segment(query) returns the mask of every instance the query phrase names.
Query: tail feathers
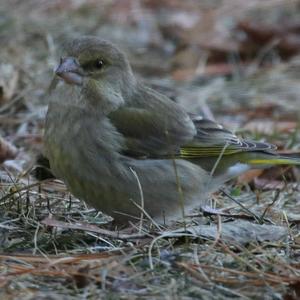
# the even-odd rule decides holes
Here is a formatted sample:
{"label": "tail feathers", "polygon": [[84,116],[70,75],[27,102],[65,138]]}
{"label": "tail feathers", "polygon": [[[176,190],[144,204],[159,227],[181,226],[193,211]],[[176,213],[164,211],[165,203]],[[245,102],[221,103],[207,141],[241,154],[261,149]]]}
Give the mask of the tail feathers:
{"label": "tail feathers", "polygon": [[254,167],[257,166],[257,167],[279,165],[300,165],[300,158],[294,157],[285,156],[275,155],[267,155],[266,157],[262,157],[250,158],[246,162]]}
{"label": "tail feathers", "polygon": [[[230,165],[226,170],[225,175],[220,177],[227,179],[223,181],[229,180],[227,178],[232,178],[238,176],[247,171],[251,169],[262,169],[267,168],[278,165],[300,165],[300,158],[294,157],[283,156],[274,154],[260,153],[259,152],[254,155],[247,155],[243,157],[240,156],[241,159]],[[255,153],[250,153],[253,154]]]}

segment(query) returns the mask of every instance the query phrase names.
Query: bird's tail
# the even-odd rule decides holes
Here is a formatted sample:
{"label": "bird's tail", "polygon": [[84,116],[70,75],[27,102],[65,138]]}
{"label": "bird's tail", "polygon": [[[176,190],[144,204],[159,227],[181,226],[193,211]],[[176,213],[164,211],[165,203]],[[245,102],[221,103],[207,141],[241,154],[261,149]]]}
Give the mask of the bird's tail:
{"label": "bird's tail", "polygon": [[217,167],[215,173],[220,176],[221,180],[225,181],[229,179],[229,178],[233,178],[240,175],[245,172],[251,169],[262,169],[267,168],[278,165],[300,165],[300,158],[287,155],[283,156],[282,155],[263,152],[246,152],[244,153],[240,153],[237,155],[233,155],[229,161],[228,160],[224,162],[220,161],[220,166]]}
{"label": "bird's tail", "polygon": [[255,156],[257,157],[251,157],[251,156],[245,161],[249,164],[254,167],[258,167],[258,168],[262,167],[278,165],[300,165],[300,158],[290,155],[285,155],[269,154],[265,153],[267,154],[262,154]]}

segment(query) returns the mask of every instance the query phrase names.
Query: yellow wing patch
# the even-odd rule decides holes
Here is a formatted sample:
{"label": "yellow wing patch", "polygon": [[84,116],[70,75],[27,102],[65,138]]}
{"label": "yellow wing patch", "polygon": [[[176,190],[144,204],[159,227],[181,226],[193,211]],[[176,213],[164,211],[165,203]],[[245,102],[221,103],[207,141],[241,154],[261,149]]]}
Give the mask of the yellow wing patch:
{"label": "yellow wing patch", "polygon": [[226,148],[226,146],[222,147],[214,146],[216,147],[182,147],[180,150],[180,157],[183,158],[198,158],[215,156],[219,156],[220,154],[225,155],[229,155],[241,152],[241,149],[238,149]]}

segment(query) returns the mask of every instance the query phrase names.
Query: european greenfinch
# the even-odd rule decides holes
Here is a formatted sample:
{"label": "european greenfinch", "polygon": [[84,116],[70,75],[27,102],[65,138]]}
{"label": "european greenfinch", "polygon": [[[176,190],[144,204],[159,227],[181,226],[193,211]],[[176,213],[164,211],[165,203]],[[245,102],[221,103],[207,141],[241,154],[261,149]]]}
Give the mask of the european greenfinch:
{"label": "european greenfinch", "polygon": [[215,122],[188,114],[185,109],[162,94],[146,86],[135,77],[126,56],[115,45],[96,37],[89,36],[74,39],[64,47],[64,54],[56,70],[49,97],[49,106],[46,119],[44,140],[46,155],[50,162],[51,169],[58,178],[62,179],[73,194],[87,203],[113,217],[115,221],[122,224],[139,218],[142,213],[158,222],[167,223],[182,217],[195,207],[202,205],[211,192],[215,191],[222,183],[252,168],[261,168],[276,164],[299,164],[300,160],[279,156],[274,152],[275,147],[267,143],[250,141],[241,139]]}

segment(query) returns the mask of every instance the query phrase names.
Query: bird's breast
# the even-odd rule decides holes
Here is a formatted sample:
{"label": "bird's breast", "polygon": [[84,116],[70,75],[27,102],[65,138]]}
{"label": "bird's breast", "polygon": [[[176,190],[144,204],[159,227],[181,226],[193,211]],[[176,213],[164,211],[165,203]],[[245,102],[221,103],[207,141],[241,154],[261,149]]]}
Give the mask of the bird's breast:
{"label": "bird's breast", "polygon": [[66,180],[70,177],[82,177],[86,179],[109,175],[113,164],[117,164],[122,146],[123,142],[122,137],[104,116],[103,118],[95,112],[78,107],[59,105],[51,103],[49,106],[46,119],[44,140],[47,158],[48,156],[50,164],[56,176]]}

